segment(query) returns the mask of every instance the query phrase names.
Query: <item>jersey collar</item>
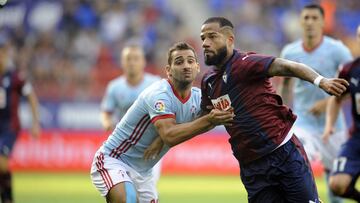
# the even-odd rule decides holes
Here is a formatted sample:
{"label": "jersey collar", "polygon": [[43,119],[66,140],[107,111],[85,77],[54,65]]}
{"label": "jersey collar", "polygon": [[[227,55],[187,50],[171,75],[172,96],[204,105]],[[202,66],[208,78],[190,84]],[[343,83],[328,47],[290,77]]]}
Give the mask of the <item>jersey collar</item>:
{"label": "jersey collar", "polygon": [[167,79],[167,81],[171,87],[172,90],[174,94],[179,100],[180,102],[184,104],[185,103],[190,99],[191,95],[191,90],[189,94],[189,95],[184,98],[181,97],[175,89],[173,85],[169,79]]}

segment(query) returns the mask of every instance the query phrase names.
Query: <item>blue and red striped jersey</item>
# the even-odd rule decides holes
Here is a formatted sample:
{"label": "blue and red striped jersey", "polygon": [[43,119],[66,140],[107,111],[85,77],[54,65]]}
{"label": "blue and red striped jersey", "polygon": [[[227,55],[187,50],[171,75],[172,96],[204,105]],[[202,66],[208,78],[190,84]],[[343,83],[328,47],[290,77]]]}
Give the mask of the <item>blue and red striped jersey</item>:
{"label": "blue and red striped jersey", "polygon": [[226,129],[230,136],[229,140],[235,157],[241,162],[246,163],[261,157],[271,152],[279,146],[286,136],[296,119],[296,117],[289,108],[284,105],[280,96],[276,94],[267,73],[268,69],[273,61],[275,57],[261,55],[253,53],[244,53],[234,50],[234,53],[230,60],[219,70],[215,69],[209,70],[203,77],[201,86],[202,94],[202,99],[201,108],[206,111],[206,106],[211,105],[219,109],[227,109],[230,105],[234,108],[235,118],[232,126],[227,126]]}
{"label": "blue and red striped jersey", "polygon": [[346,92],[351,94],[352,107],[352,111],[353,125],[350,130],[350,134],[354,136],[360,136],[360,83],[359,85],[360,77],[360,57],[344,65],[339,74],[339,78],[343,78],[347,80],[350,84]]}
{"label": "blue and red striped jersey", "polygon": [[20,99],[23,93],[23,88],[25,84],[25,80],[23,76],[17,71],[6,71],[2,74],[0,74],[0,131],[4,130],[8,130],[10,129],[16,132],[20,130],[20,123],[18,113]]}

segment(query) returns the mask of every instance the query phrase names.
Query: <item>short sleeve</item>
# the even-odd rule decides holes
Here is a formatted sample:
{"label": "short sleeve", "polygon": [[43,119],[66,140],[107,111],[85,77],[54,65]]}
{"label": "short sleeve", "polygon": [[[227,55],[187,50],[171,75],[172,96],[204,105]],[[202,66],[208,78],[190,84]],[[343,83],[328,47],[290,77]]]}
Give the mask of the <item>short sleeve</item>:
{"label": "short sleeve", "polygon": [[145,99],[146,107],[150,117],[152,123],[160,119],[169,118],[174,118],[175,120],[175,109],[173,104],[172,104],[170,96],[166,93],[160,93],[160,94],[149,96]]}
{"label": "short sleeve", "polygon": [[336,52],[334,57],[337,57],[338,61],[338,63],[339,65],[344,64],[352,60],[352,55],[349,49],[341,42],[339,42],[338,51]]}
{"label": "short sleeve", "polygon": [[26,75],[24,71],[15,71],[13,76],[15,85],[17,90],[18,94],[23,96],[27,96],[31,93],[32,89],[32,87],[29,81],[27,80]]}
{"label": "short sleeve", "polygon": [[104,96],[101,103],[101,110],[104,111],[109,112],[113,112],[115,110],[116,106],[116,101],[114,93],[114,89],[112,85],[108,85]]}
{"label": "short sleeve", "polygon": [[247,74],[243,76],[245,77],[252,78],[259,78],[268,77],[268,70],[272,62],[274,61],[275,57],[271,56],[262,55],[256,54],[250,54],[243,57],[242,58],[244,64],[242,65],[243,69],[240,71],[245,73]]}

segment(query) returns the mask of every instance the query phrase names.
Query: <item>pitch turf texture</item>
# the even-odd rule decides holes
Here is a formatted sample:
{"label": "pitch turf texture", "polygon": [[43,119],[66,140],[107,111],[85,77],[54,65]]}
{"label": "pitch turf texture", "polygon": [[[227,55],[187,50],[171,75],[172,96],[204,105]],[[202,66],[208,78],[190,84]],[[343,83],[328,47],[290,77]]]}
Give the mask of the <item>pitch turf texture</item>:
{"label": "pitch turf texture", "polygon": [[[92,185],[88,174],[80,173],[14,173],[14,190],[16,203],[105,203],[104,199],[102,198]],[[233,176],[162,176],[159,183],[160,203],[167,203],[246,203],[246,192],[240,181],[239,177]],[[325,203],[327,202],[324,181],[321,179],[317,179],[317,183],[320,196]],[[346,203],[355,203],[352,201],[346,201]]]}

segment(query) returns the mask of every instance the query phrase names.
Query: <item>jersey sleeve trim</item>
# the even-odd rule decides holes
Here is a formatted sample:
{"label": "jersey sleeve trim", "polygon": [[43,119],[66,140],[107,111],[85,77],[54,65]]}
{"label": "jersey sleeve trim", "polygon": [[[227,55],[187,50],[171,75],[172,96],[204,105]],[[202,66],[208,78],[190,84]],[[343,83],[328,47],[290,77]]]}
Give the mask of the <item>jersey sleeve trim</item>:
{"label": "jersey sleeve trim", "polygon": [[271,65],[275,59],[275,57],[270,57],[267,62],[266,62],[264,66],[265,70],[265,73],[268,73],[269,69]]}
{"label": "jersey sleeve trim", "polygon": [[151,119],[151,122],[154,123],[158,120],[163,119],[170,118],[174,118],[175,120],[176,116],[172,114],[166,114],[162,115],[156,116]]}

